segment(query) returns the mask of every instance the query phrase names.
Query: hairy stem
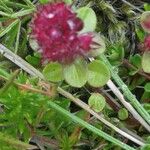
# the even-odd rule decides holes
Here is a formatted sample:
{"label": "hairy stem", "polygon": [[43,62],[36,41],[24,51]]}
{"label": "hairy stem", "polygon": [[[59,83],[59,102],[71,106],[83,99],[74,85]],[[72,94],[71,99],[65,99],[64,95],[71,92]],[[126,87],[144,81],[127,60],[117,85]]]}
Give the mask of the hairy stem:
{"label": "hairy stem", "polygon": [[119,76],[117,72],[115,71],[113,67],[109,62],[105,55],[101,55],[101,57],[100,57],[103,61],[109,68],[111,72],[112,77],[121,89],[122,90],[125,97],[130,101],[131,105],[135,106],[134,107],[143,118],[146,122],[147,121],[148,124],[150,124],[150,115],[148,113],[139,102],[136,98],[135,95],[132,94],[130,90],[129,90],[127,86],[122,80]]}
{"label": "hairy stem", "polygon": [[119,90],[111,80],[110,79],[107,83],[107,85],[117,97],[120,101],[127,109],[133,116],[136,120],[140,122],[142,126],[143,125],[150,133],[150,127],[148,123],[142,118],[132,106],[130,103],[125,100],[123,95],[122,94]]}

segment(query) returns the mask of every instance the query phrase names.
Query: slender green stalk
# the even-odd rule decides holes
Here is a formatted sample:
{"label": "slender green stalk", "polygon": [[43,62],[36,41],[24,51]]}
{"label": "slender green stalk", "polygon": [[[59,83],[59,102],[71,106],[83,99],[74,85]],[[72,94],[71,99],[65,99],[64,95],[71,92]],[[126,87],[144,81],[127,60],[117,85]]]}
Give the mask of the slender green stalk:
{"label": "slender green stalk", "polygon": [[7,17],[11,17],[11,14],[3,12],[4,11],[0,11],[0,15],[3,16]]}
{"label": "slender green stalk", "polygon": [[22,1],[26,2],[26,4],[32,8],[35,8],[35,5],[29,0],[24,0]]}
{"label": "slender green stalk", "polygon": [[130,90],[129,90],[127,86],[122,80],[119,76],[117,72],[115,71],[113,66],[112,66],[108,60],[105,55],[101,55],[100,57],[109,68],[111,72],[112,77],[121,89],[123,92],[123,93],[125,96],[130,102],[139,113],[145,120],[146,121],[150,124],[150,115],[148,113],[139,102],[136,98],[135,95],[132,94]]}
{"label": "slender green stalk", "polygon": [[50,107],[57,111],[62,115],[64,115],[69,118],[73,121],[77,123],[83,127],[86,128],[92,132],[105,139],[106,140],[107,140],[115,144],[116,145],[117,145],[124,149],[129,150],[135,150],[135,149],[124,143],[118,140],[111,136],[99,129],[93,126],[86,122],[74,115],[64,109],[58,105],[51,101],[48,102],[48,103]]}
{"label": "slender green stalk", "polygon": [[21,21],[19,21],[18,26],[18,30],[16,39],[15,48],[15,53],[19,52],[18,51],[19,43],[20,34],[21,26]]}
{"label": "slender green stalk", "polygon": [[[31,150],[36,149],[37,149],[37,147],[32,145],[30,145],[28,144],[15,139],[9,136],[7,136],[7,135],[0,132],[0,142],[2,142],[7,143],[5,144],[12,146],[10,147],[16,148],[22,150],[33,149]],[[0,147],[2,148],[1,145]]]}
{"label": "slender green stalk", "polygon": [[13,19],[17,19],[19,17],[25,16],[31,14],[35,11],[35,8],[29,8],[31,9],[21,10],[17,12],[12,14],[3,12],[4,11],[0,11],[0,15],[4,17],[8,17]]}
{"label": "slender green stalk", "polygon": [[7,12],[9,13],[13,13],[13,10],[11,8],[7,7],[7,6],[3,0],[0,0],[0,4],[2,9]]}
{"label": "slender green stalk", "polygon": [[28,9],[19,11],[11,15],[12,18],[22,17],[23,16],[28,15],[33,13],[35,9],[31,8],[33,9]]}
{"label": "slender green stalk", "polygon": [[5,3],[10,7],[15,7],[16,8],[17,7],[22,9],[22,8],[27,9],[31,8],[30,7],[26,5],[24,5],[20,3],[15,3],[17,2],[13,3],[15,2],[6,1]]}
{"label": "slender green stalk", "polygon": [[18,19],[14,21],[8,26],[3,30],[2,31],[1,33],[0,31],[0,38],[6,34],[17,24],[18,24],[19,20]]}

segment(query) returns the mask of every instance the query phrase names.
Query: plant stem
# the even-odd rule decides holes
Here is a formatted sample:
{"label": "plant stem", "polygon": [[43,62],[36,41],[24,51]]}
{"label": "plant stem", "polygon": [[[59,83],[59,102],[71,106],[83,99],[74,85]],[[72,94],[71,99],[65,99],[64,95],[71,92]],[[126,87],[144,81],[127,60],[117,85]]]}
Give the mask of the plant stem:
{"label": "plant stem", "polygon": [[119,90],[111,80],[110,79],[107,83],[107,85],[117,97],[121,102],[133,116],[135,119],[141,123],[141,125],[143,125],[147,130],[148,131],[150,132],[150,127],[148,123],[142,118],[132,106],[130,103],[125,100],[123,95],[122,94]]}
{"label": "plant stem", "polygon": [[7,135],[0,132],[0,142],[3,142],[8,144],[6,145],[10,145],[15,148],[23,150],[28,150],[26,149],[30,150],[28,149],[32,150],[30,149],[34,150],[32,149],[37,149],[37,146],[30,145],[28,144],[15,139],[9,136],[7,136]]}
{"label": "plant stem", "polygon": [[18,24],[18,28],[16,40],[15,47],[15,52],[17,55],[19,44],[20,35],[21,25],[21,21],[19,21]]}
{"label": "plant stem", "polygon": [[139,102],[136,98],[135,95],[132,94],[130,90],[129,90],[127,86],[122,80],[119,76],[117,72],[115,71],[113,67],[108,60],[105,55],[102,54],[100,57],[103,61],[109,68],[111,72],[112,77],[121,89],[123,92],[123,93],[125,96],[130,102],[139,113],[145,120],[145,122],[146,120],[149,125],[150,123],[150,115],[148,113]]}
{"label": "plant stem", "polygon": [[81,119],[70,113],[64,109],[62,108],[58,105],[51,101],[48,102],[48,103],[50,107],[59,112],[59,113],[64,115],[71,119],[73,121],[79,124],[85,128],[86,128],[99,136],[102,137],[107,140],[123,148],[123,149],[130,150],[135,150],[135,149],[120,141],[107,134],[99,129],[98,129],[95,127],[86,122]]}

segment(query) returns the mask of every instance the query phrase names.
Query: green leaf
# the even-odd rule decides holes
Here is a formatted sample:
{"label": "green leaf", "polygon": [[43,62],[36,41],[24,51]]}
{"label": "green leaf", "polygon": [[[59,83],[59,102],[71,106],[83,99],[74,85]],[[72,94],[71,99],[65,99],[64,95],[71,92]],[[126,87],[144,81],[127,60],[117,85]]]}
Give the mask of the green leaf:
{"label": "green leaf", "polygon": [[108,51],[110,54],[109,55],[109,59],[113,65],[117,65],[121,63],[124,58],[125,55],[124,48],[121,43],[117,43],[119,42],[115,43],[109,47],[108,46]]}
{"label": "green leaf", "polygon": [[12,8],[7,7],[7,6],[4,1],[5,0],[0,0],[0,5],[1,9],[5,11],[5,12],[12,13],[13,13],[13,12]]}
{"label": "green leaf", "polygon": [[51,1],[49,0],[40,0],[38,1],[42,4],[45,4]]}
{"label": "green leaf", "polygon": [[32,9],[28,9],[19,11],[11,15],[12,18],[22,17],[23,16],[31,14],[35,11],[34,10],[32,7]]}
{"label": "green leaf", "polygon": [[150,52],[146,52],[143,54],[142,61],[142,67],[144,71],[144,72],[149,73],[150,73]]}
{"label": "green leaf", "polygon": [[19,21],[20,20],[16,20],[13,22],[8,26],[1,32],[0,33],[0,38],[9,32]]}
{"label": "green leaf", "polygon": [[25,57],[27,58],[26,59],[31,65],[36,66],[38,66],[40,62],[40,58],[38,57],[33,56],[29,55]]}
{"label": "green leaf", "polygon": [[136,33],[141,43],[142,42],[143,42],[145,35],[146,35],[144,31],[138,28],[136,28]]}
{"label": "green leaf", "polygon": [[24,0],[29,7],[34,8],[35,8],[35,5],[29,0]]}
{"label": "green leaf", "polygon": [[70,65],[66,65],[64,68],[63,75],[64,73],[64,77],[67,83],[70,85],[74,87],[78,87],[79,88],[85,85],[87,81],[87,72],[86,61],[85,61],[81,59],[77,59],[74,63]]}
{"label": "green leaf", "polygon": [[73,3],[72,0],[64,0],[64,2],[68,4],[72,4]]}
{"label": "green leaf", "polygon": [[150,82],[146,83],[146,85],[144,87],[144,88],[146,92],[150,92]]}
{"label": "green leaf", "polygon": [[47,65],[45,67],[43,71],[43,73],[45,77],[48,81],[54,82],[58,82],[62,80],[63,80],[62,71],[63,73],[61,64],[54,62],[52,62]]}
{"label": "green leaf", "polygon": [[0,76],[3,76],[8,78],[9,76],[10,78],[10,75],[7,71],[0,67]]}
{"label": "green leaf", "polygon": [[93,93],[90,97],[88,101],[89,106],[95,111],[97,112],[101,112],[104,108],[106,104],[105,98],[100,94],[98,93]]}
{"label": "green leaf", "polygon": [[123,108],[119,110],[118,115],[119,119],[122,120],[126,120],[128,117],[128,113],[127,109]]}
{"label": "green leaf", "polygon": [[137,74],[139,70],[137,69],[135,70],[131,70],[129,73],[129,75],[133,76],[133,75]]}
{"label": "green leaf", "polygon": [[130,58],[130,62],[135,66],[138,68],[141,68],[142,59],[140,55],[138,54],[135,55]]}
{"label": "green leaf", "polygon": [[133,63],[134,68],[129,69],[131,70],[131,72],[130,70],[129,75],[135,75],[139,70],[140,68],[141,70],[142,64],[142,57],[138,54],[135,55],[131,57],[130,58],[129,60],[132,65]]}
{"label": "green leaf", "polygon": [[83,8],[79,8],[76,12],[77,12],[77,16],[82,19],[84,23],[84,27],[82,31],[81,32],[81,33],[90,32],[94,31],[96,27],[97,21],[96,14],[95,13],[91,8],[87,7],[81,7]]}
{"label": "green leaf", "polygon": [[150,4],[146,3],[145,2],[144,7],[145,11],[150,11]]}
{"label": "green leaf", "polygon": [[144,146],[139,149],[141,150],[150,150],[150,144],[145,144]]}
{"label": "green leaf", "polygon": [[101,87],[105,85],[110,78],[110,72],[106,65],[101,61],[99,60],[96,60],[92,61],[92,62],[88,64],[88,82],[91,86],[96,87]]}

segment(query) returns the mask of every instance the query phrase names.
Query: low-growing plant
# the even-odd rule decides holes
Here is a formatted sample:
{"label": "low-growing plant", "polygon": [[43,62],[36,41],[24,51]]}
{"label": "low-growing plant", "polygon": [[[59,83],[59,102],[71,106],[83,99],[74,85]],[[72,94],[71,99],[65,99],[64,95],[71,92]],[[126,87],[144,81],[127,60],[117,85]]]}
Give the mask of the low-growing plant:
{"label": "low-growing plant", "polygon": [[[0,51],[1,55],[0,60],[0,149],[4,150],[11,149],[37,149],[44,150],[52,149],[56,150],[87,149],[99,150],[120,149],[133,150],[137,149],[148,150],[150,145],[149,139],[150,125],[150,107],[149,103],[150,95],[150,38],[149,34],[150,26],[150,5],[141,1],[136,3],[128,1],[84,0],[79,1],[73,0],[25,0],[21,1],[15,0],[0,0]],[[142,8],[138,6],[142,4]]]}

